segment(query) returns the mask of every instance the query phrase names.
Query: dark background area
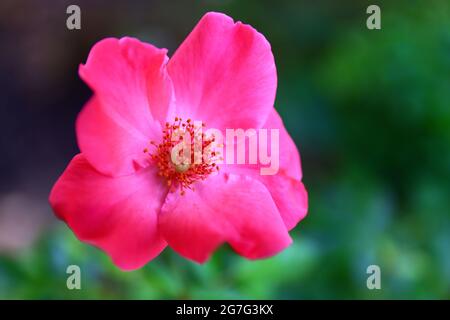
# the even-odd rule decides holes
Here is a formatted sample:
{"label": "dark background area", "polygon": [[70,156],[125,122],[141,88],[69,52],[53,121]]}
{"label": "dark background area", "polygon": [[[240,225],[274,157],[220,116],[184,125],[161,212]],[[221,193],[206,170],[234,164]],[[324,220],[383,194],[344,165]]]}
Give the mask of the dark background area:
{"label": "dark background area", "polygon": [[[218,1],[20,1],[2,0],[0,7],[0,298],[329,298],[450,298],[450,3],[446,1],[240,1],[234,0]],[[244,260],[226,247],[220,249],[208,263],[201,266],[181,258],[169,249],[141,270],[125,274],[117,269],[103,253],[76,240],[70,230],[53,216],[47,200],[50,189],[77,150],[74,126],[76,116],[91,94],[78,75],[78,64],[84,63],[93,44],[105,37],[133,36],[174,52],[206,11],[220,11],[251,25],[264,34],[272,46],[278,70],[277,108],[301,152],[305,184],[310,196],[309,216],[293,230],[294,245],[274,258],[255,262]],[[77,264],[82,268],[82,291],[71,291],[66,288],[66,266]],[[382,30],[368,30],[366,9],[369,4],[379,4],[382,14]],[[372,264],[380,265],[382,290],[368,290],[366,268]],[[66,9],[71,3],[81,7],[81,30],[68,30]]]}

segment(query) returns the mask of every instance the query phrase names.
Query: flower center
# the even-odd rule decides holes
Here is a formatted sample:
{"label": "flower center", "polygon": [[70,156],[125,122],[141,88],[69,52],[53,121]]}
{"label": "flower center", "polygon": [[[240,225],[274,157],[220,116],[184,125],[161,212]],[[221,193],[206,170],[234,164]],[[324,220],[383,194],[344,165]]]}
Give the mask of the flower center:
{"label": "flower center", "polygon": [[151,161],[159,168],[159,175],[165,179],[169,188],[172,192],[178,189],[183,196],[185,189],[189,189],[194,190],[192,184],[197,181],[206,179],[212,172],[220,170],[216,163],[220,156],[214,147],[215,136],[207,137],[203,131],[205,124],[201,122],[197,122],[193,123],[189,118],[185,121],[176,116],[173,124],[166,123],[163,132],[162,142],[158,144],[152,141],[149,143],[156,149],[151,153],[147,148],[143,151],[149,154]]}

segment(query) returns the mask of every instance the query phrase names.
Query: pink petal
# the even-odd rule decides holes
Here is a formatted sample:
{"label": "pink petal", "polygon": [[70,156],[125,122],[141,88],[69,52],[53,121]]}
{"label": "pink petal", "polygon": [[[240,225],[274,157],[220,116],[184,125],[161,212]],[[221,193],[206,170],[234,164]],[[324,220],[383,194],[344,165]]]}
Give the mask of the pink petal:
{"label": "pink petal", "polygon": [[261,182],[269,192],[288,231],[291,230],[307,215],[308,207],[308,195],[303,183],[299,180],[293,178],[286,174],[286,172],[282,170],[275,175],[261,175],[257,168],[251,168],[244,166],[234,165],[236,166],[220,166],[222,172],[238,174],[246,176],[250,178]]}
{"label": "pink petal", "polygon": [[112,118],[105,112],[99,98],[95,94],[86,104],[78,116],[76,124],[77,137],[79,146],[86,158],[96,169],[104,174],[112,176],[119,176],[133,173],[137,169],[148,165],[149,155],[143,151],[149,144],[150,138],[146,136],[129,124],[120,121],[120,118]]}
{"label": "pink petal", "polygon": [[[263,127],[264,128],[269,130],[274,129],[279,129],[279,156],[280,170],[284,171],[287,175],[297,180],[302,180],[302,173],[300,156],[297,148],[294,142],[287,131],[285,127],[281,118],[276,110],[273,108]],[[267,149],[270,150],[270,144]],[[270,135],[270,131],[268,131],[268,135]]]}
{"label": "pink petal", "polygon": [[141,159],[143,149],[148,146],[149,140],[158,140],[161,134],[161,123],[164,123],[170,108],[172,96],[171,82],[166,73],[165,68],[168,59],[166,55],[167,50],[159,49],[131,38],[124,38],[120,39],[108,38],[97,43],[92,49],[85,66],[81,65],[79,72],[81,77],[93,89],[95,96],[94,100],[87,104],[77,120],[77,135],[80,148],[82,152],[93,166],[102,173],[115,176],[129,174],[134,172],[137,164],[143,165]]}
{"label": "pink petal", "polygon": [[168,71],[173,81],[177,106],[177,115],[204,121],[209,127],[218,129],[231,128],[258,128],[263,125],[273,105],[276,91],[276,69],[270,45],[264,36],[251,27],[240,22],[234,23],[231,18],[223,14],[211,12],[205,15],[178,49],[168,64]]}
{"label": "pink petal", "polygon": [[270,192],[289,231],[293,228],[306,216],[308,207],[308,197],[306,189],[301,181],[302,177],[302,173],[300,156],[297,147],[287,131],[281,118],[274,108],[263,127],[267,129],[279,129],[279,153],[280,165],[279,172],[275,175],[268,175],[262,176],[259,170],[253,170],[252,177],[262,182]]}
{"label": "pink petal", "polygon": [[167,191],[162,184],[154,169],[150,167],[133,175],[115,178],[105,176],[97,172],[87,161],[82,154],[75,156],[65,171],[52,189],[49,201],[57,216],[66,222],[80,240],[99,247],[108,253],[116,265],[125,270],[130,270],[139,268],[154,258],[165,248],[166,244],[157,230],[157,216]]}
{"label": "pink petal", "polygon": [[308,195],[303,183],[300,181],[287,176],[283,172],[272,176],[251,175],[251,177],[262,182],[269,191],[278,209],[287,229],[291,230],[307,215],[308,207]]}
{"label": "pink petal", "polygon": [[[223,172],[244,174],[263,183],[270,193],[288,230],[292,229],[306,216],[308,207],[308,197],[306,189],[301,181],[302,175],[300,156],[296,146],[289,134],[286,130],[280,117],[274,108],[263,127],[268,130],[275,129],[279,129],[279,171],[274,175],[261,175],[260,167],[268,167],[268,165],[250,165],[226,164],[219,166]],[[273,142],[269,140],[269,145],[267,146],[269,153]],[[270,130],[267,135],[270,136]]]}
{"label": "pink petal", "polygon": [[159,224],[160,230],[169,245],[180,254],[201,263],[207,260],[211,254],[221,243],[228,242],[240,254],[251,259],[264,258],[275,254],[287,247],[292,241],[273,201],[265,187],[257,181],[249,178],[237,175],[221,175],[209,176],[204,182],[195,183],[195,191],[187,190],[186,195],[181,195],[177,192],[169,194],[159,216]]}

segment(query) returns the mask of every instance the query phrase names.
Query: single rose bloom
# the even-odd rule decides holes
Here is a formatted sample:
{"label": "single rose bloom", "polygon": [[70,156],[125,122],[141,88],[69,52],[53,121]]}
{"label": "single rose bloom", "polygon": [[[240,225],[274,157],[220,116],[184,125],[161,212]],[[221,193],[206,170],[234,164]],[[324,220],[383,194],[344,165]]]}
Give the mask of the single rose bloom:
{"label": "single rose bloom", "polygon": [[[277,79],[274,59],[269,42],[251,26],[237,22],[222,13],[206,13],[169,61],[166,49],[160,49],[133,38],[107,38],[94,45],[85,64],[80,66],[79,74],[92,90],[93,95],[83,108],[76,121],[77,140],[81,153],[75,156],[52,189],[49,200],[56,215],[66,223],[80,240],[98,247],[105,251],[122,270],[132,270],[141,267],[154,258],[168,245],[181,255],[200,263],[205,262],[219,245],[227,243],[239,254],[250,259],[266,258],[283,250],[293,242],[288,233],[307,213],[307,194],[303,184],[299,153],[274,107]],[[173,163],[170,154],[173,144],[168,135],[181,128],[196,135],[193,120],[200,121],[209,128],[215,128],[224,132],[227,128],[256,129],[279,129],[279,171],[273,175],[260,175],[261,165],[218,165],[211,161],[183,166]],[[206,138],[203,144],[209,144],[213,138]]]}

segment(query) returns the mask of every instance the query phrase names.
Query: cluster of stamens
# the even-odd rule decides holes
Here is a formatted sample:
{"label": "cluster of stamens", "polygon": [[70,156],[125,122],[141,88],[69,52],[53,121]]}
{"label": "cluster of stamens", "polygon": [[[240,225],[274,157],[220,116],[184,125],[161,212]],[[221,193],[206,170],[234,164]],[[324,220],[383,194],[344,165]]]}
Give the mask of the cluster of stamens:
{"label": "cluster of stamens", "polygon": [[173,124],[166,123],[163,132],[162,142],[158,143],[151,141],[149,143],[156,149],[151,152],[148,148],[144,149],[144,153],[148,153],[152,162],[159,168],[159,175],[165,179],[170,191],[175,191],[179,188],[181,195],[185,194],[185,189],[189,189],[193,190],[193,183],[199,180],[205,180],[212,172],[220,170],[216,162],[220,157],[218,152],[214,149],[215,136],[208,137],[202,132],[205,125],[204,123],[193,123],[190,118],[185,121],[176,116]]}

